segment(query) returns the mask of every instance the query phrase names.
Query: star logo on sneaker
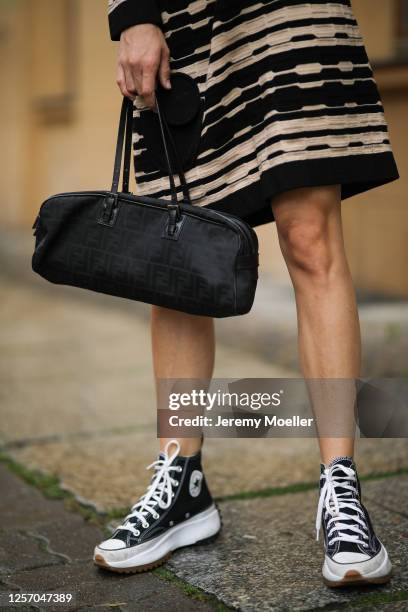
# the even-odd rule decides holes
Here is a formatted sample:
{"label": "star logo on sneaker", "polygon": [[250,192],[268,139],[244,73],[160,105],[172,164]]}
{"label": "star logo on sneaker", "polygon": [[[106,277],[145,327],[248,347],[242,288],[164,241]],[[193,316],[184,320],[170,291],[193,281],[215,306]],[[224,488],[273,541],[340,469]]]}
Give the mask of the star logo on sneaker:
{"label": "star logo on sneaker", "polygon": [[203,475],[201,471],[195,470],[191,473],[189,485],[189,492],[192,497],[198,497],[201,491]]}

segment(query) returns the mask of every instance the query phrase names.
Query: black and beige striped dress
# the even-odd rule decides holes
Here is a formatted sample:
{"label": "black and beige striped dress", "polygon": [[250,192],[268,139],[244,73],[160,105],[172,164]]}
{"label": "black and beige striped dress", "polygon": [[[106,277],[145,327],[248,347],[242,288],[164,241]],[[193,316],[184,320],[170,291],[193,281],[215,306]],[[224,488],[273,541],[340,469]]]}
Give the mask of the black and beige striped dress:
{"label": "black and beige striped dress", "polygon": [[[398,178],[382,104],[358,26],[349,0],[254,0],[109,0],[109,19],[111,39],[118,40],[123,29],[139,23],[155,23],[163,29],[170,51],[172,72],[183,71],[194,78],[205,101],[200,147],[194,166],[185,173],[194,205],[215,207],[240,216],[254,226],[273,220],[270,201],[274,195],[293,188],[341,183],[343,199]],[[141,195],[169,196],[168,181],[161,169],[143,166],[144,140],[138,128],[148,110],[139,96],[135,102],[135,128],[134,141],[137,190]]]}

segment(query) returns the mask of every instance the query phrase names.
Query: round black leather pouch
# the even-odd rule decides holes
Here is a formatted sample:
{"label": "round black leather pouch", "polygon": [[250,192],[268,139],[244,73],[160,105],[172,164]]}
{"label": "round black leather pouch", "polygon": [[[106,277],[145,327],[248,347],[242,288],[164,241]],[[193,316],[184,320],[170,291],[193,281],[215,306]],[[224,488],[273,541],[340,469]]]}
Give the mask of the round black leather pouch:
{"label": "round black leather pouch", "polygon": [[[200,91],[194,79],[185,73],[175,71],[170,77],[172,87],[169,91],[158,84],[156,91],[156,95],[160,104],[161,111],[166,121],[177,151],[177,157],[181,166],[181,170],[186,171],[194,166],[200,145],[204,107],[204,102],[200,95]],[[157,112],[146,109],[141,112],[134,128],[143,139],[142,144],[143,151],[139,163],[135,160],[139,170],[153,171],[159,169],[167,174],[167,168],[160,131],[160,125]],[[178,163],[170,139],[166,138],[173,173],[177,173]]]}

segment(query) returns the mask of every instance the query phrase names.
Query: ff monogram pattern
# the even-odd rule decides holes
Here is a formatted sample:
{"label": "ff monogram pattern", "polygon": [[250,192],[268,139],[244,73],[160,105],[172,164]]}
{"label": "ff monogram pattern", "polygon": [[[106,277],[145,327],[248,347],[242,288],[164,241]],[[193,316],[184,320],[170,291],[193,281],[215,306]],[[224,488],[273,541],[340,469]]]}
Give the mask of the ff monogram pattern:
{"label": "ff monogram pattern", "polygon": [[219,317],[242,314],[251,308],[256,287],[258,255],[253,247],[256,237],[253,231],[252,241],[230,221],[231,225],[226,224],[225,217],[211,211],[205,212],[188,204],[182,207],[183,225],[177,240],[166,240],[163,234],[168,220],[167,203],[126,195],[118,198],[118,209],[114,226],[102,225],[98,221],[106,196],[106,192],[94,193],[63,194],[49,199],[43,204],[35,225],[36,247],[33,257],[33,269],[49,281],[61,284],[66,284],[198,314]]}

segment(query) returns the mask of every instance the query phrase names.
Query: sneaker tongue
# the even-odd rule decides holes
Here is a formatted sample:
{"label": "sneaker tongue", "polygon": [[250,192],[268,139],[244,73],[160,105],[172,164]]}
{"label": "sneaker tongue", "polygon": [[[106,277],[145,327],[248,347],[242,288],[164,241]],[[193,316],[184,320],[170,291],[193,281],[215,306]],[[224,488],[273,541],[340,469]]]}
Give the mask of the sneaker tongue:
{"label": "sneaker tongue", "polygon": [[[349,490],[341,486],[342,482],[351,484],[355,485],[355,480],[357,478],[352,476],[348,479],[344,471],[340,469],[336,470],[336,466],[342,466],[353,469],[355,472],[355,466],[352,457],[337,457],[329,464],[329,468],[333,468],[332,473],[334,477],[338,477],[342,480],[336,484],[336,493],[340,495],[344,494],[345,499],[355,497],[355,495],[351,495]],[[346,513],[355,514],[355,512],[351,512],[346,509]]]}
{"label": "sneaker tongue", "polygon": [[[343,466],[355,470],[354,460],[350,457],[342,456],[343,457],[338,457],[332,460],[328,467],[332,468],[336,466]],[[346,541],[340,541],[338,544],[338,552],[360,552],[358,544]],[[353,525],[355,524],[354,516],[358,516],[358,512],[352,508],[342,507],[341,510],[342,513],[350,516],[350,520],[344,519],[341,522],[344,526],[348,524]],[[351,496],[348,491],[338,483],[336,487],[336,493],[341,497],[343,501],[357,497],[355,494]],[[332,475],[344,477],[345,475],[343,471],[334,469]],[[355,535],[355,532],[343,527],[342,533],[350,535]],[[350,478],[349,481],[355,483],[355,478]]]}
{"label": "sneaker tongue", "polygon": [[341,465],[350,468],[350,467],[354,468],[354,462],[352,458],[350,457],[342,456],[344,457],[337,457],[332,460],[328,466],[328,468],[330,468],[336,465]]}

